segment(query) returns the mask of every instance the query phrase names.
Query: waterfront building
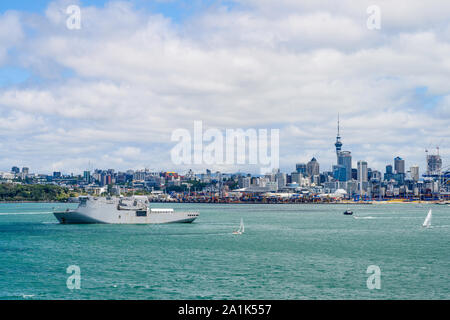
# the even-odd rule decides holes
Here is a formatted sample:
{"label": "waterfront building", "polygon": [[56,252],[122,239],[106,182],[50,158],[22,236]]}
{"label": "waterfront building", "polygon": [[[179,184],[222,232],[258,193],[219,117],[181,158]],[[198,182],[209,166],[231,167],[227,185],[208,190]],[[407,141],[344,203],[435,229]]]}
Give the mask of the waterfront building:
{"label": "waterfront building", "polygon": [[238,182],[239,188],[246,188],[250,187],[251,183],[251,177],[246,176],[246,177],[241,176],[238,178]]}

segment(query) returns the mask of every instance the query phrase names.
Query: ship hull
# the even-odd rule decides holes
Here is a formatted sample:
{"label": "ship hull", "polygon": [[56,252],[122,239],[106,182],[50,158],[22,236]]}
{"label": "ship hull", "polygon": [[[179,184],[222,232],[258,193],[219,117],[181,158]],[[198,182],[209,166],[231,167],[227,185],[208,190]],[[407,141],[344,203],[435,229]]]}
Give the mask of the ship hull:
{"label": "ship hull", "polygon": [[116,203],[104,204],[93,203],[86,206],[81,206],[74,210],[65,210],[67,211],[54,212],[55,218],[62,224],[156,224],[179,223],[191,223],[198,217],[199,213],[195,212],[174,211],[170,212],[165,211],[165,209],[141,210],[119,210]]}

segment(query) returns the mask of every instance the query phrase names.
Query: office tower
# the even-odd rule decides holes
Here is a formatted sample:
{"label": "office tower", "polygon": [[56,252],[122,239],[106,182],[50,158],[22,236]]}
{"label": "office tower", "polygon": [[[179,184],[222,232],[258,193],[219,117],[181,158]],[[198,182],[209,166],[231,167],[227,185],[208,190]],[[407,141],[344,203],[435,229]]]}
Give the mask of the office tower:
{"label": "office tower", "polygon": [[397,156],[394,160],[394,167],[395,173],[400,174],[405,174],[405,162],[402,158],[398,157]]}
{"label": "office tower", "polygon": [[427,155],[427,175],[439,175],[442,167],[442,160],[439,154],[435,155]]}
{"label": "office tower", "polygon": [[351,152],[349,151],[341,151],[338,156],[338,165],[345,167],[346,173],[346,180],[344,181],[350,181],[352,178],[352,159]]}
{"label": "office tower", "polygon": [[83,179],[86,183],[90,183],[91,181],[90,171],[84,171],[83,175]]}
{"label": "office tower", "polygon": [[251,184],[251,177],[247,177],[239,176],[238,181],[239,187],[242,188],[249,188]]}
{"label": "office tower", "polygon": [[19,167],[15,166],[13,168],[12,166],[11,172],[15,174],[19,174],[20,172],[20,171]]}
{"label": "office tower", "polygon": [[304,163],[297,163],[296,166],[296,172],[302,174],[302,175],[306,175],[306,166],[308,166]]}
{"label": "office tower", "polygon": [[29,173],[29,168],[28,167],[24,167],[22,168],[22,172],[24,175],[28,175]]}
{"label": "office tower", "polygon": [[413,165],[415,166],[411,166],[410,169],[411,179],[416,182],[420,181],[419,180],[419,166],[417,165]]}
{"label": "office tower", "polygon": [[393,174],[393,169],[392,165],[387,165],[386,168],[386,174]]}
{"label": "office tower", "polygon": [[368,166],[366,161],[358,161],[357,164],[357,181],[360,182],[368,182]]}
{"label": "office tower", "polygon": [[277,182],[278,186],[279,189],[285,187],[287,182],[286,175],[285,173],[279,172],[278,172],[275,177]]}
{"label": "office tower", "polygon": [[341,182],[347,181],[347,178],[346,169],[344,166],[340,165],[334,165],[333,168],[333,178],[338,181],[343,181]]}
{"label": "office tower", "polygon": [[319,164],[316,159],[316,158],[313,157],[307,164],[307,166],[306,171],[307,175],[311,177],[315,175],[319,175],[320,168]]}
{"label": "office tower", "polygon": [[358,178],[358,170],[354,168],[352,168],[352,180],[357,180]]}
{"label": "office tower", "polygon": [[292,183],[296,183],[300,185],[301,183],[302,174],[297,172],[296,170],[296,172],[292,172],[291,177],[291,181]]}

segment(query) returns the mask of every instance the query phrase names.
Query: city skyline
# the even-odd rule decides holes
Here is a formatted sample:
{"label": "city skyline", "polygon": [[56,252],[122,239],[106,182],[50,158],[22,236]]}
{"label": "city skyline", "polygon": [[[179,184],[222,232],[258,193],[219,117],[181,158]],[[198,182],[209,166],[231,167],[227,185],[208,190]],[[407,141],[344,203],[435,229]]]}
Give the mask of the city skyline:
{"label": "city skyline", "polygon": [[[336,155],[336,161],[330,170],[320,167],[320,162],[314,157],[308,161],[295,163],[291,172],[290,169],[284,170],[280,168],[273,168],[279,171],[287,173],[300,172],[308,173],[308,177],[328,172],[332,174],[337,181],[348,181],[352,180],[352,170],[358,170],[358,181],[360,180],[359,175],[360,162],[364,163],[366,172],[365,175],[367,180],[367,170],[376,171],[383,173],[395,173],[408,174],[412,176],[422,176],[431,172],[436,173],[434,164],[430,166],[428,158],[430,157],[440,162],[439,168],[447,170],[449,166],[445,165],[439,152],[440,148],[436,147],[436,155],[430,150],[425,150],[426,156],[425,167],[420,170],[420,166],[416,164],[412,164],[407,167],[404,159],[398,156],[394,157],[392,162],[387,162],[383,168],[371,168],[366,160],[354,160],[350,150],[341,150],[344,145],[340,132],[340,119],[338,113],[336,141],[334,143]],[[136,171],[149,170],[150,167],[138,168],[128,168],[124,169],[95,167],[89,160],[88,166],[81,172],[65,172],[61,171],[43,172],[39,174],[49,174],[62,173],[66,175],[79,175],[97,170],[117,170],[117,172]],[[167,167],[160,170],[153,170],[153,172],[177,172],[181,174],[186,174],[191,171],[197,174],[201,174],[207,171],[222,172],[213,170],[211,171],[211,166],[204,166],[199,170],[192,171],[195,166],[195,164],[187,169],[180,171],[175,170],[173,167]],[[17,173],[25,171],[29,173],[30,166],[21,166],[14,165],[9,172]],[[253,176],[265,175],[263,174],[254,174],[254,172],[243,172],[239,171],[221,171],[225,174],[253,174]],[[3,172],[8,172],[8,170],[3,170]]]}
{"label": "city skyline", "polygon": [[[445,162],[450,153],[448,129],[450,98],[448,87],[450,50],[446,10],[450,3],[436,0],[433,6],[416,1],[405,6],[387,1],[379,1],[382,12],[381,30],[369,30],[366,25],[368,0],[357,4],[344,0],[339,6],[331,2],[311,3],[278,2],[276,7],[269,3],[252,1],[208,2],[188,7],[179,3],[91,1],[64,1],[38,1],[29,7],[4,0],[0,8],[0,34],[0,97],[1,171],[8,171],[13,165],[30,167],[39,172],[66,171],[83,172],[90,162],[97,168],[148,168],[158,170],[188,170],[170,162],[171,133],[178,128],[190,130],[195,120],[202,120],[206,126],[223,131],[236,128],[280,128],[280,169],[289,173],[297,162],[307,162],[314,157],[320,162],[321,170],[331,171],[336,159],[333,144],[336,131],[336,114],[340,114],[340,131],[344,149],[352,152],[353,168],[358,160],[367,161],[369,167],[381,170],[397,156],[405,159],[407,168],[414,165],[425,168],[425,149],[433,153],[437,145]],[[66,28],[67,4],[79,4],[82,14],[80,31]],[[226,167],[202,165],[194,170],[257,172],[256,168],[245,166]]]}

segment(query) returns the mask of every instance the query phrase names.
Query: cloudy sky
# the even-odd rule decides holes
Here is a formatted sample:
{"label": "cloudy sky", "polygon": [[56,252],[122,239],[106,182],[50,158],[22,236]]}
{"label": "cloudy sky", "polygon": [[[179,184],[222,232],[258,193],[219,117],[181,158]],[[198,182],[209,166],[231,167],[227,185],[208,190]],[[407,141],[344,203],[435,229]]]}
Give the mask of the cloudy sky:
{"label": "cloudy sky", "polygon": [[[194,120],[201,120],[206,128],[230,129],[235,128],[280,128],[280,165],[283,171],[292,172],[296,162],[305,162],[314,156],[321,163],[321,170],[329,170],[335,161],[334,145],[337,115],[340,114],[343,149],[352,151],[355,168],[357,160],[366,160],[372,168],[381,170],[397,156],[404,157],[407,167],[416,164],[425,167],[425,149],[434,150],[439,145],[444,165],[448,165],[450,150],[450,1],[390,0],[376,1],[323,0],[151,1],[24,1],[2,0],[0,6],[0,170],[7,171],[14,165],[30,167],[33,172],[60,171],[78,173],[87,168],[137,169],[146,167],[154,170],[187,169],[173,164],[170,157],[172,131],[178,128],[193,130]],[[81,30],[67,29],[67,7],[73,4],[81,6]],[[368,30],[368,5],[378,5],[381,11],[381,30]],[[229,172],[246,171],[244,167],[211,167]]]}

